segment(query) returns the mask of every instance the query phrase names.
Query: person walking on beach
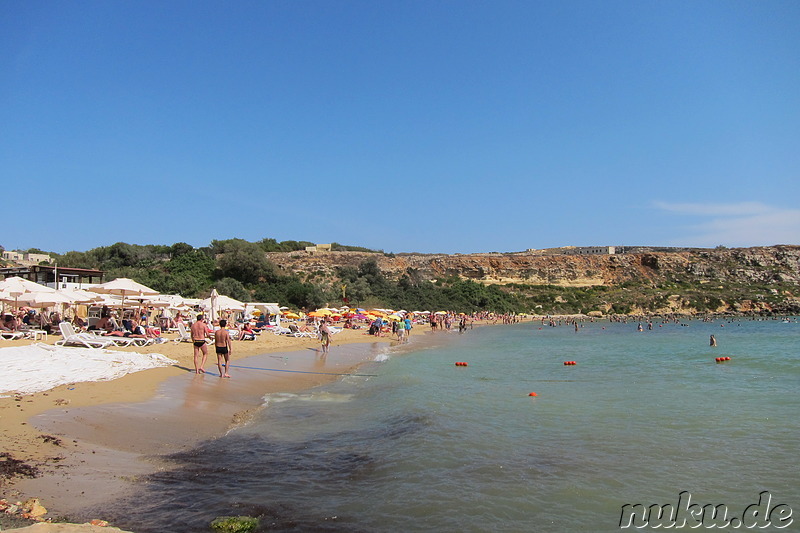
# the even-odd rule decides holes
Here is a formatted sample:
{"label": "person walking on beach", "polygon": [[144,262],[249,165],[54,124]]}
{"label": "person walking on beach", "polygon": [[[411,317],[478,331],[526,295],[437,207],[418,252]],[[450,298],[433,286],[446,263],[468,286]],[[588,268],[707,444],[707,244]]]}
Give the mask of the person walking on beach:
{"label": "person walking on beach", "polygon": [[[228,372],[229,366],[229,359],[232,354],[232,345],[231,338],[227,329],[227,321],[224,319],[219,322],[220,328],[214,332],[215,346],[215,351],[217,355],[219,372],[221,378],[231,378]],[[225,369],[223,373],[223,365]]]}
{"label": "person walking on beach", "polygon": [[330,345],[330,337],[331,333],[327,323],[324,319],[319,328],[320,339],[322,346],[322,352],[324,356],[328,353]]}
{"label": "person walking on beach", "polygon": [[402,326],[405,330],[404,339],[403,338],[404,344],[408,342],[412,327],[412,321],[409,314],[406,314]]}
{"label": "person walking on beach", "polygon": [[[196,374],[206,373],[204,368],[207,358],[207,349],[206,340],[208,332],[207,327],[202,314],[199,314],[196,321],[191,325],[191,338],[193,343],[194,355],[194,364]],[[202,354],[202,362],[200,360]]]}

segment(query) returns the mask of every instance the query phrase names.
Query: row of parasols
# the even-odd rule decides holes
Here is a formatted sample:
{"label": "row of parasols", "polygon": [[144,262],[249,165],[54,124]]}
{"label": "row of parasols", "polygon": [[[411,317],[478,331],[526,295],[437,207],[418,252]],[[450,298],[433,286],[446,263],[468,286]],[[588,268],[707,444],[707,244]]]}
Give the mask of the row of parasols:
{"label": "row of parasols", "polygon": [[108,282],[83,289],[69,288],[54,289],[20,277],[10,277],[0,281],[0,301],[18,308],[22,306],[41,309],[62,304],[71,305],[105,306],[113,308],[153,307],[189,311],[197,307],[216,311],[229,309],[238,311],[245,309],[245,304],[213,292],[211,297],[205,300],[185,299],[178,295],[161,294],[153,289],[128,278],[118,278]]}
{"label": "row of parasols", "polygon": [[[380,318],[384,320],[395,321],[400,321],[410,315],[416,316],[433,315],[444,315],[449,314],[445,311],[439,311],[432,313],[429,311],[413,311],[385,309],[374,309],[368,310],[361,308],[352,308],[344,307],[339,309],[335,308],[322,308],[308,313],[308,316],[315,317],[329,317],[335,320],[342,319],[373,320]],[[285,318],[299,318],[299,316],[293,313],[284,313]]]}
{"label": "row of parasols", "polygon": [[[85,290],[72,288],[54,289],[20,277],[10,277],[0,281],[0,301],[13,304],[15,308],[22,306],[42,308],[63,304],[74,305],[106,306],[116,308],[129,308],[139,306],[168,308],[189,311],[198,307],[212,312],[212,316],[220,311],[246,311],[247,304],[224,295],[219,295],[215,289],[206,300],[185,299],[178,295],[166,295],[128,278],[120,278],[101,284],[89,287]],[[368,310],[361,308],[332,308],[326,307],[307,313],[312,317],[330,317],[334,319],[343,319],[373,320],[377,318],[388,320],[402,320],[409,314],[414,316],[429,315],[431,311],[412,311],[377,308]],[[294,319],[302,318],[301,314],[291,312],[285,307],[280,307],[283,318]],[[446,315],[446,311],[436,311],[434,315]]]}

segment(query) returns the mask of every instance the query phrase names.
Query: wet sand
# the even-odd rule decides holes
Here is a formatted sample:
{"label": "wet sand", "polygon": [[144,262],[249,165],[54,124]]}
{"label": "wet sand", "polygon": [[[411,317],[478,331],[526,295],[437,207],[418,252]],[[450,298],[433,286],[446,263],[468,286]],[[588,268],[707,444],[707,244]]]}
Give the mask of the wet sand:
{"label": "wet sand", "polygon": [[83,407],[51,410],[31,418],[29,423],[42,432],[62,439],[62,448],[75,448],[52,474],[17,483],[17,488],[27,494],[36,494],[53,512],[86,518],[83,510],[101,506],[104,501],[123,496],[137,477],[170,466],[162,456],[191,448],[204,440],[217,437],[246,422],[264,403],[264,396],[268,393],[306,390],[357,372],[358,365],[374,360],[383,343],[337,345],[325,358],[315,349],[257,355],[239,359],[231,364],[231,379],[222,379],[207,366],[208,372],[200,375],[185,373],[162,380],[149,400],[133,402],[117,402]]}
{"label": "wet sand", "polygon": [[[52,516],[111,497],[124,488],[120,482],[153,470],[147,458],[160,453],[168,453],[221,433],[246,418],[247,410],[259,405],[261,396],[270,392],[299,391],[338,379],[337,373],[349,373],[374,350],[373,345],[393,342],[389,337],[376,338],[365,334],[365,330],[344,330],[334,336],[330,354],[324,361],[319,358],[319,342],[315,339],[287,337],[264,333],[254,341],[234,341],[231,364],[279,370],[273,371],[231,368],[232,379],[219,379],[212,345],[206,365],[207,375],[194,375],[192,343],[169,343],[121,350],[163,354],[177,361],[178,365],[133,373],[112,381],[66,384],[42,393],[0,398],[0,449],[18,459],[39,466],[42,476],[35,479],[0,480],[0,497],[16,500],[33,496],[41,498]],[[0,347],[27,344],[31,341],[5,341]],[[97,486],[104,476],[112,487]],[[50,337],[48,341],[51,345],[58,338]]]}

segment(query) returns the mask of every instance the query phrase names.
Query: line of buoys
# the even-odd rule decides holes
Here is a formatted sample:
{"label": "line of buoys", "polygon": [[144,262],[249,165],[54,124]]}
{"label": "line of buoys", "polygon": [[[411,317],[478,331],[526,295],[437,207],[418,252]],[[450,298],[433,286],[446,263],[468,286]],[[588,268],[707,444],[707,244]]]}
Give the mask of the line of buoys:
{"label": "line of buoys", "polygon": [[729,361],[732,359],[728,356],[724,356],[726,357],[719,357],[715,358],[715,361],[718,363],[727,362],[725,361]]}
{"label": "line of buoys", "polygon": [[531,397],[536,397],[538,396],[536,392],[530,392],[528,396]]}
{"label": "line of buoys", "polygon": [[455,366],[468,366],[468,363],[466,362],[455,362]]}
{"label": "line of buoys", "polygon": [[577,365],[577,362],[575,361],[565,361],[563,364],[566,366]]}

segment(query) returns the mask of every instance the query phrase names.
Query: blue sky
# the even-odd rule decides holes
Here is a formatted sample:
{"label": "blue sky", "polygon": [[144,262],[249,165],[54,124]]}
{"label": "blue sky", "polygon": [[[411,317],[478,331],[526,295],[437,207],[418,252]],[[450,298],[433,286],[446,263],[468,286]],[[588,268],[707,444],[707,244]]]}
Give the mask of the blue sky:
{"label": "blue sky", "polygon": [[790,1],[355,1],[163,2],[111,1],[0,2],[0,175],[6,228],[0,241],[7,249],[84,250],[115,243],[205,245],[218,238],[331,241],[397,252],[488,252],[575,245],[747,246],[800,243],[800,2]]}

